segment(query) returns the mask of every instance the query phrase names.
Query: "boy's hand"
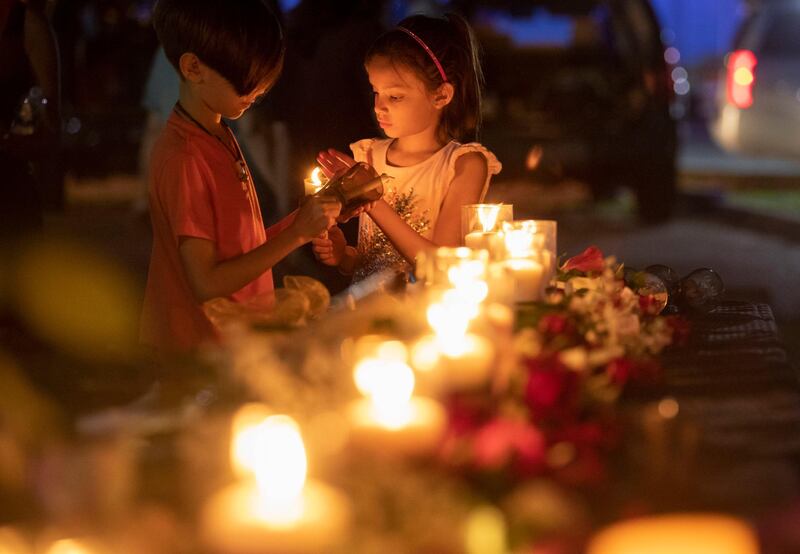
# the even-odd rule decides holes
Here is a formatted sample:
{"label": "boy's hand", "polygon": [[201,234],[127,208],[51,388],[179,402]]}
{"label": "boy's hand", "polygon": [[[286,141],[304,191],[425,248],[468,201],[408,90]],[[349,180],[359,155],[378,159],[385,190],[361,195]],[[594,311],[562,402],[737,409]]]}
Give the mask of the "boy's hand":
{"label": "boy's hand", "polygon": [[312,240],[313,250],[315,256],[321,263],[331,266],[339,266],[344,256],[346,244],[346,240],[342,231],[338,226],[333,226],[323,235],[316,237]]}
{"label": "boy's hand", "polygon": [[360,206],[354,210],[345,213],[341,213],[337,218],[337,223],[344,223],[355,217],[359,216],[363,213],[369,213],[378,201],[374,201]]}
{"label": "boy's hand", "polygon": [[329,179],[335,175],[340,174],[356,164],[356,161],[351,157],[335,149],[332,148],[325,151],[321,151],[317,156],[317,160],[322,170]]}
{"label": "boy's hand", "polygon": [[335,225],[335,220],[340,215],[341,205],[335,198],[328,196],[308,196],[299,209],[292,225],[293,230],[304,244],[311,240]]}

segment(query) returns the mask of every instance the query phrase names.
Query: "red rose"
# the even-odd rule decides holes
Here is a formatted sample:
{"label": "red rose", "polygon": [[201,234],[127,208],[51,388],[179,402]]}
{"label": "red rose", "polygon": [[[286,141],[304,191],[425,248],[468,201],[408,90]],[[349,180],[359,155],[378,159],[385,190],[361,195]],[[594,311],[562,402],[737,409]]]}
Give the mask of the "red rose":
{"label": "red rose", "polygon": [[578,376],[558,360],[557,356],[548,356],[531,359],[528,363],[529,374],[525,392],[525,397],[531,413],[534,419],[557,417],[571,413],[577,401],[578,385]]}
{"label": "red rose", "polygon": [[569,259],[563,264],[562,269],[565,272],[572,270],[580,271],[585,273],[592,272],[601,272],[605,268],[604,257],[602,252],[595,246],[590,246],[582,253]]}
{"label": "red rose", "polygon": [[473,442],[475,463],[479,467],[485,469],[499,469],[514,460],[520,467],[527,469],[541,465],[545,455],[545,440],[541,432],[535,427],[523,421],[511,420],[498,418],[489,422],[477,431]]}

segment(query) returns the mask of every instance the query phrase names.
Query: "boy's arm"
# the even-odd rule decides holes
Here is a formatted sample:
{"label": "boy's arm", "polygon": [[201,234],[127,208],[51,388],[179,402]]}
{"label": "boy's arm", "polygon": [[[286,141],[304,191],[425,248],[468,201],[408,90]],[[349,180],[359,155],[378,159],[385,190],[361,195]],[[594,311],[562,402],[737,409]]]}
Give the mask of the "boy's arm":
{"label": "boy's arm", "polygon": [[383,200],[378,202],[369,214],[401,254],[409,263],[413,263],[420,251],[437,246],[456,246],[460,244],[460,214],[461,206],[478,202],[488,173],[488,166],[485,157],[479,153],[470,153],[459,157],[455,164],[455,175],[444,200],[434,231],[432,241],[424,238],[412,228]]}
{"label": "boy's arm", "polygon": [[266,228],[266,232],[267,240],[271,240],[280,233],[289,228],[294,221],[297,215],[298,210],[295,210],[289,214],[279,221],[270,227]]}
{"label": "boy's arm", "polygon": [[191,288],[197,300],[203,302],[213,298],[228,296],[239,290],[257,278],[294,250],[333,225],[340,209],[339,203],[325,198],[314,198],[295,213],[290,224],[270,240],[249,252],[227,260],[218,260],[215,243],[211,240],[194,237],[181,237],[179,245],[180,257]]}

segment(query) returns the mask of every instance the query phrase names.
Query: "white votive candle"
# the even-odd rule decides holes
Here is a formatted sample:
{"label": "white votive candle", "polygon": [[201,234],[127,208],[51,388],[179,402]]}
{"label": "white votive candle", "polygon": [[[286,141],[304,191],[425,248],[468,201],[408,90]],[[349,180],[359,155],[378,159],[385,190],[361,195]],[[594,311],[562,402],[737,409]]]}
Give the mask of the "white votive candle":
{"label": "white votive candle", "polygon": [[513,281],[514,291],[514,300],[517,302],[526,302],[539,300],[542,296],[543,286],[544,269],[542,264],[531,259],[520,258],[522,259],[510,259],[506,261],[506,266]]}

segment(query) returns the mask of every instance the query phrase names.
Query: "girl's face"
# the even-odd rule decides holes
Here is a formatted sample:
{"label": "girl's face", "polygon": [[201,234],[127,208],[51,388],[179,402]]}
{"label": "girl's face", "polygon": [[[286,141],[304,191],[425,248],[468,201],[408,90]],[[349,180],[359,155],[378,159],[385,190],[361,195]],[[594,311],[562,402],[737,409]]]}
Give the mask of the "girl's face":
{"label": "girl's face", "polygon": [[444,106],[447,102],[428,90],[422,80],[412,71],[405,66],[393,64],[387,57],[375,56],[365,66],[373,92],[375,113],[380,126],[388,138],[397,138],[420,134],[430,129],[435,132]]}

